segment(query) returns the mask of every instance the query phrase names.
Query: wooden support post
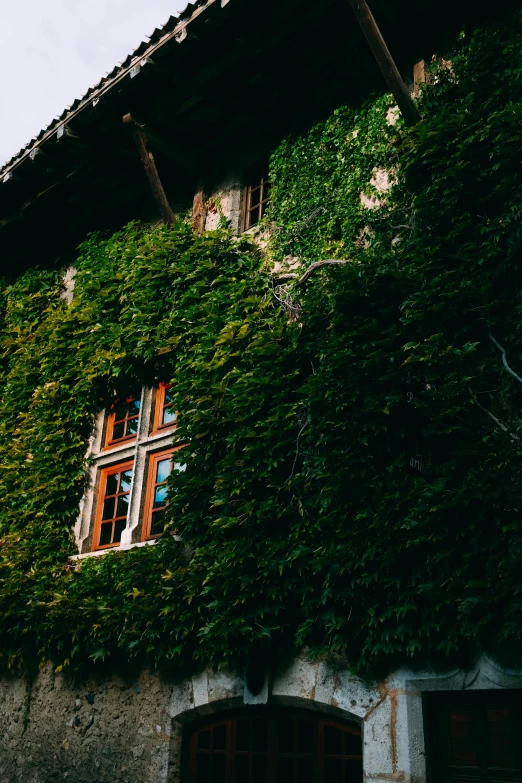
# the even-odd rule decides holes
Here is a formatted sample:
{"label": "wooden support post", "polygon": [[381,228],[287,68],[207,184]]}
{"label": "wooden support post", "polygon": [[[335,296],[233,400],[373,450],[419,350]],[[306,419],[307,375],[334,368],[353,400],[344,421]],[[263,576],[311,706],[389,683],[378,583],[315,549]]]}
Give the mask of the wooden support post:
{"label": "wooden support post", "polygon": [[420,92],[420,84],[426,83],[426,64],[424,60],[421,60],[415,63],[413,72],[414,78],[414,85],[413,90],[414,98],[418,96]]}
{"label": "wooden support post", "polygon": [[366,0],[349,0],[351,6],[381,70],[389,88],[395,99],[407,125],[411,126],[419,121],[420,115],[398,70],[372,14]]}
{"label": "wooden support post", "polygon": [[197,187],[197,191],[194,197],[192,216],[192,222],[194,230],[196,233],[200,234],[204,232],[207,210],[205,205],[204,190],[201,185]]}
{"label": "wooden support post", "polygon": [[130,113],[123,116],[123,122],[132,129],[132,134],[139,152],[141,160],[162,219],[167,224],[171,224],[176,220],[176,216],[171,208],[162,185],[155,162],[153,155],[148,146],[146,135],[141,127],[134,119]]}

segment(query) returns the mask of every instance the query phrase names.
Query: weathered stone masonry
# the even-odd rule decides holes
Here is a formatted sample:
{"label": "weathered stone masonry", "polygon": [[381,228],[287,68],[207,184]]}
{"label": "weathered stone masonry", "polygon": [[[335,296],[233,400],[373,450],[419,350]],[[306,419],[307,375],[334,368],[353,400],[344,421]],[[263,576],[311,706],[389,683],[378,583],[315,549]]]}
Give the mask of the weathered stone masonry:
{"label": "weathered stone masonry", "polygon": [[45,783],[57,780],[72,780],[81,783],[181,783],[181,759],[184,731],[195,720],[241,707],[265,704],[318,711],[362,725],[364,746],[363,766],[366,780],[424,783],[426,775],[422,712],[422,694],[431,691],[485,690],[522,687],[522,673],[502,670],[485,657],[471,670],[445,673],[398,671],[380,683],[369,683],[351,675],[347,669],[301,659],[282,665],[267,679],[259,696],[252,697],[245,685],[242,673],[210,670],[180,682],[168,682],[153,674],[142,673],[130,682],[117,677],[97,681],[87,680],[78,685],[48,667],[31,683],[21,677],[0,681],[0,783]]}

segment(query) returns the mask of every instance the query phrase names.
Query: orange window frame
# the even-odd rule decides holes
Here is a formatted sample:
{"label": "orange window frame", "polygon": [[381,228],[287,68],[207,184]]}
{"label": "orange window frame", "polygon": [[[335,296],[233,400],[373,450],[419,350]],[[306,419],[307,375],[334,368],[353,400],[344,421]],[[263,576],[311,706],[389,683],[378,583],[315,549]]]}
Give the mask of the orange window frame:
{"label": "orange window frame", "polygon": [[[141,401],[139,397],[131,395],[124,400],[116,400],[112,405],[107,421],[107,425],[105,437],[104,449],[113,448],[118,445],[135,441],[137,437],[137,433],[126,434],[122,437],[114,438],[114,431],[115,425],[124,422],[124,430],[126,432],[128,421],[137,421],[139,427],[139,420],[141,413]],[[117,407],[122,404],[122,401],[126,406],[125,418],[116,420],[116,415]],[[129,405],[134,402],[138,402],[138,413],[133,415],[129,416]]]}
{"label": "orange window frame", "polygon": [[[110,476],[126,472],[130,470],[134,473],[134,460],[128,461],[101,468],[96,509],[95,520],[93,532],[92,551],[96,551],[116,547],[120,545],[120,541],[114,542],[114,534],[116,527],[116,523],[121,520],[125,519],[125,528],[127,523],[129,507],[126,515],[117,516],[117,507],[119,498],[125,496],[130,499],[133,475],[132,476],[128,491],[121,492],[121,479],[118,479],[118,484],[116,492],[110,495],[106,495],[107,483]],[[112,531],[111,542],[107,544],[100,544],[102,523],[106,524],[111,521],[113,526]],[[113,517],[103,521],[103,512],[105,501],[114,497],[115,501],[115,513]]]}
{"label": "orange window frame", "polygon": [[172,407],[172,403],[166,402],[166,394],[172,385],[170,383],[160,382],[156,391],[156,398],[154,414],[154,418],[152,434],[175,429],[177,425],[177,416],[176,412],[174,421],[163,423],[164,413]]}
{"label": "orange window frame", "polygon": [[267,177],[261,177],[259,184],[245,186],[244,192],[243,231],[246,231],[259,223],[264,216],[269,201],[270,193],[270,183]]}
{"label": "orange window frame", "polygon": [[167,449],[150,455],[149,460],[147,478],[147,484],[142,537],[142,541],[154,540],[162,536],[164,532],[153,534],[152,532],[154,517],[158,512],[164,511],[168,504],[168,499],[166,499],[164,505],[154,508],[154,504],[156,489],[162,485],[165,481],[159,482],[157,480],[158,464],[170,457],[170,469],[166,481],[171,472],[174,461],[174,454],[182,448],[182,446]]}

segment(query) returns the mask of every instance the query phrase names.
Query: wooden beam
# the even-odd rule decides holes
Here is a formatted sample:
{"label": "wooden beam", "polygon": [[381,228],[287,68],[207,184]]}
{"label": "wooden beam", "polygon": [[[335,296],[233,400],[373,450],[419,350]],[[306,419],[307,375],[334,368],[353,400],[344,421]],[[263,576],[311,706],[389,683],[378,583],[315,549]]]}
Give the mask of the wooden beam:
{"label": "wooden beam", "polygon": [[384,40],[366,0],[348,0],[375,57],[389,88],[395,99],[407,125],[412,126],[419,121],[420,115],[402,78]]}
{"label": "wooden beam", "polygon": [[139,124],[135,121],[131,114],[126,114],[123,118],[124,124],[130,128],[142,162],[154,197],[163,221],[167,224],[171,224],[176,220],[176,216],[169,203],[160,179],[153,155],[148,146],[146,135]]}
{"label": "wooden beam", "polygon": [[420,85],[426,83],[426,64],[424,60],[420,60],[414,64],[414,68],[413,72],[414,76],[414,85],[413,90],[414,98],[418,96],[420,92]]}

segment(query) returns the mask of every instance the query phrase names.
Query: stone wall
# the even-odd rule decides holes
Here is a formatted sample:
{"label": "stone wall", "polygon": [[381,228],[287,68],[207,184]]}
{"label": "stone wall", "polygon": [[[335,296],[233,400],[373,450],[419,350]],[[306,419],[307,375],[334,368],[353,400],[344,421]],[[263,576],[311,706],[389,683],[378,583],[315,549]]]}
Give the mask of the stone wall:
{"label": "stone wall", "polygon": [[75,783],[145,783],[162,780],[157,758],[164,758],[163,748],[168,741],[165,731],[165,707],[171,689],[157,678],[143,673],[130,683],[116,677],[100,681],[89,680],[75,684],[48,666],[31,684],[22,679],[5,679],[0,681],[0,783],[42,783],[71,780]]}
{"label": "stone wall", "polygon": [[363,765],[366,780],[424,783],[426,776],[422,711],[422,693],[435,690],[456,691],[508,688],[522,688],[522,674],[501,670],[484,657],[473,670],[446,673],[398,671],[381,683],[366,682],[350,674],[347,669],[300,659],[282,665],[274,672],[267,672],[263,689],[257,697],[249,693],[241,673],[206,671],[186,680],[168,682],[156,675],[145,673],[128,680],[116,677],[76,683],[47,667],[31,684],[21,678],[0,680],[0,783],[44,783],[69,780],[80,783],[185,783],[180,766],[184,733],[193,721],[241,707],[266,704],[314,710],[337,718],[359,723],[363,731],[364,753]]}

